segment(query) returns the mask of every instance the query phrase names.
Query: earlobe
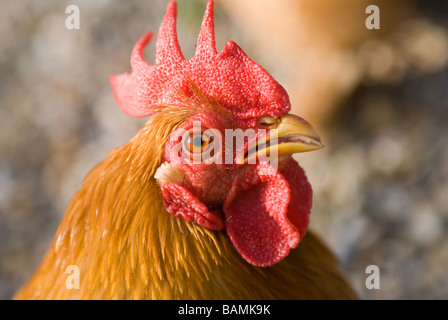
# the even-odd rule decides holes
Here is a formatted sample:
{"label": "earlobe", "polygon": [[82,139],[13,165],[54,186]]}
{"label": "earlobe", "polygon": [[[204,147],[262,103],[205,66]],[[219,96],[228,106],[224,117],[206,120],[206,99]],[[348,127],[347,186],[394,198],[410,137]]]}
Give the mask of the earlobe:
{"label": "earlobe", "polygon": [[176,184],[180,183],[184,180],[185,176],[184,172],[177,166],[174,164],[167,162],[165,162],[157,169],[154,175],[154,177],[160,185],[167,184],[167,183]]}
{"label": "earlobe", "polygon": [[179,184],[168,183],[161,185],[161,189],[163,197],[163,202],[166,210],[172,215],[183,219],[190,222],[194,222],[201,226],[214,230],[223,230],[225,227],[223,215],[220,213],[216,213],[210,212],[206,205],[204,204],[186,188]]}

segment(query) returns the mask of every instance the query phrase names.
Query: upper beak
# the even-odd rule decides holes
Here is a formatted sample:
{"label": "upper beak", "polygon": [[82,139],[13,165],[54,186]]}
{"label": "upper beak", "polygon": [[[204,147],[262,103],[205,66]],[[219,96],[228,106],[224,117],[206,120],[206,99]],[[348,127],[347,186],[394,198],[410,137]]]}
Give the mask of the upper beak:
{"label": "upper beak", "polygon": [[247,163],[252,159],[262,154],[269,156],[274,152],[276,152],[278,157],[291,155],[295,153],[306,152],[316,150],[323,148],[320,137],[315,129],[305,120],[295,115],[288,114],[277,119],[275,123],[271,124],[267,134],[263,137],[249,144],[246,154],[240,163]]}

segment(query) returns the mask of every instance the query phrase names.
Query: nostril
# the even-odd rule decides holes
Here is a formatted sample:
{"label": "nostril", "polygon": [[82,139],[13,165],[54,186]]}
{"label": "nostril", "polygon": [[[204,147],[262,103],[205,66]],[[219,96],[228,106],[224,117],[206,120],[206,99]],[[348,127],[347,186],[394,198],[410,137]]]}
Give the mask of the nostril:
{"label": "nostril", "polygon": [[266,128],[272,128],[277,126],[279,122],[279,119],[276,119],[270,116],[264,116],[259,118],[258,117],[257,123],[259,127]]}

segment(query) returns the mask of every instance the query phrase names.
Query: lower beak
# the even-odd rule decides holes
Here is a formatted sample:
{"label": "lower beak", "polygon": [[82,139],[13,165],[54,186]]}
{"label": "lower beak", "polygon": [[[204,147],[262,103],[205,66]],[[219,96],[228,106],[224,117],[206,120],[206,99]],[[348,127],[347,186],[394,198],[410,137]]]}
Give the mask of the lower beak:
{"label": "lower beak", "polygon": [[305,120],[295,115],[287,114],[279,119],[268,131],[265,137],[257,139],[256,141],[249,144],[246,154],[244,156],[244,160],[240,163],[247,163],[260,155],[271,156],[273,152],[276,152],[278,157],[290,156],[295,153],[305,152],[317,150],[323,148],[320,137],[314,128]]}

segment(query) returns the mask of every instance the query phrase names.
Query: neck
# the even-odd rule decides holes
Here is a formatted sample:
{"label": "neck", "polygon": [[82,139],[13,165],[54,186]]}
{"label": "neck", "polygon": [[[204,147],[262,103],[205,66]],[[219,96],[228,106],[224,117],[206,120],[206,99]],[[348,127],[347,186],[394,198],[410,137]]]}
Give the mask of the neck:
{"label": "neck", "polygon": [[[124,146],[115,150],[88,174],[79,190],[73,198],[59,227],[53,242],[42,264],[30,282],[22,291],[38,298],[40,292],[45,293],[45,298],[120,298],[172,298],[184,296],[191,296],[192,292],[185,293],[185,284],[188,279],[209,279],[212,270],[230,248],[225,233],[212,231],[170,216],[164,208],[159,187],[152,176],[159,165],[162,153],[160,139],[152,139],[147,135],[154,131],[149,122],[136,137]],[[67,289],[67,283],[69,266],[75,266],[79,272],[79,289]],[[166,139],[170,131],[168,129],[161,139]]]}

